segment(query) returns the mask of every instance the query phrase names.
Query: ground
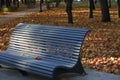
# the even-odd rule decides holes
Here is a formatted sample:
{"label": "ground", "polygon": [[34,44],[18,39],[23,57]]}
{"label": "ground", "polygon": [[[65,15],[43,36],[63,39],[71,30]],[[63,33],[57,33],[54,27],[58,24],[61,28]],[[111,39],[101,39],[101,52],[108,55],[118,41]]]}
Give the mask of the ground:
{"label": "ground", "polygon": [[[88,75],[84,76],[79,76],[77,73],[75,76],[75,73],[73,77],[73,73],[70,77],[62,79],[63,80],[119,80],[120,78],[120,76],[118,75],[111,74],[102,72],[100,72],[93,70],[89,69],[91,70],[88,69],[85,69],[85,70]],[[24,76],[19,73],[21,72],[18,72],[18,70],[11,69],[13,70],[9,69],[5,69],[4,68],[0,69],[0,77],[1,79],[0,80],[53,80],[51,79],[45,78],[39,75],[32,74],[28,74],[28,76]]]}
{"label": "ground", "polygon": [[7,49],[12,31],[14,30],[16,24],[21,23],[27,23],[42,24],[46,25],[65,26],[72,27],[87,28],[91,30],[91,31],[86,37],[82,49],[81,55],[83,66],[86,68],[94,69],[102,71],[111,73],[118,74],[120,75],[120,33],[120,18],[118,18],[116,10],[118,9],[114,8],[111,8],[110,10],[111,18],[111,22],[105,23],[101,22],[101,13],[99,8],[94,11],[94,18],[89,19],[88,16],[88,9],[86,8],[77,8],[73,9],[74,24],[68,24],[67,21],[67,16],[65,10],[61,8],[60,9],[56,8],[54,8],[50,10],[46,10],[43,12],[36,12],[26,16],[17,18],[13,20],[4,21],[0,22],[0,50],[3,51]]}

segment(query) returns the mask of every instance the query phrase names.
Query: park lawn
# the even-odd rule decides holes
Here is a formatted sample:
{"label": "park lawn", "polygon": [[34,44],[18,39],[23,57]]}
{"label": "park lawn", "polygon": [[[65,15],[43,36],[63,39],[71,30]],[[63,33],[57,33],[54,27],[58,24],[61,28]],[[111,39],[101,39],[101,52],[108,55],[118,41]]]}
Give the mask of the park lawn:
{"label": "park lawn", "polygon": [[105,23],[101,22],[101,13],[99,8],[97,8],[94,12],[94,18],[89,19],[88,16],[88,9],[86,8],[79,8],[73,9],[73,14],[74,24],[68,24],[67,21],[67,16],[65,10],[66,9],[61,9],[55,8],[50,10],[46,10],[43,12],[36,12],[26,16],[17,18],[16,19],[2,22],[0,22],[0,50],[2,51],[6,50],[9,43],[10,38],[11,34],[14,29],[16,24],[21,23],[28,23],[39,24],[61,26],[76,27],[83,28],[87,28],[91,30],[91,31],[86,37],[82,49],[83,47],[81,54],[83,66],[86,68],[93,69],[110,73],[112,73],[120,75],[120,18],[117,17],[117,13],[116,8],[111,8],[110,10],[111,18],[111,22],[107,23]]}
{"label": "park lawn", "polygon": [[17,12],[23,11],[34,8],[38,8],[39,6],[39,2],[37,2],[36,5],[32,5],[31,7],[26,6],[28,5],[20,4],[20,7],[18,8],[14,8],[14,6],[11,10],[13,11],[0,11],[0,17],[5,15],[9,15],[14,14]]}

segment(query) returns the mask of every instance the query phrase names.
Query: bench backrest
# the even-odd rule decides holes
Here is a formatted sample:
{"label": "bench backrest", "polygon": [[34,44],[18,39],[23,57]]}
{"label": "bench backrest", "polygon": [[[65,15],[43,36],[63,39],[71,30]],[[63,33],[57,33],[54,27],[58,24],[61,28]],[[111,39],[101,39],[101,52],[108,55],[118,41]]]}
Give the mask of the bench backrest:
{"label": "bench backrest", "polygon": [[61,62],[66,62],[74,65],[77,61],[79,57],[79,55],[84,38],[86,34],[89,30],[85,29],[76,28],[52,26],[41,25],[29,24],[25,24],[21,23],[17,25],[13,33],[12,34],[10,44],[7,50],[10,54],[21,56],[28,58],[34,58],[38,56],[42,58],[40,59],[44,59],[56,61],[63,63]]}

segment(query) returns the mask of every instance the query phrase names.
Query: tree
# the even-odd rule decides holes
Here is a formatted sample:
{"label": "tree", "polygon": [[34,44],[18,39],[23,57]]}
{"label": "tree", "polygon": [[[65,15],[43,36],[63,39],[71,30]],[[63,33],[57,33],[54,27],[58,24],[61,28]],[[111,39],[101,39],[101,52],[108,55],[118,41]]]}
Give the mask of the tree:
{"label": "tree", "polygon": [[93,9],[95,9],[94,2],[93,0],[89,0],[89,18],[93,18]]}
{"label": "tree", "polygon": [[0,8],[2,8],[2,0],[0,0]]}
{"label": "tree", "polygon": [[118,16],[120,19],[120,0],[117,0],[118,8]]}
{"label": "tree", "polygon": [[111,0],[108,0],[109,5],[108,5],[110,9],[111,7]]}
{"label": "tree", "polygon": [[6,0],[6,7],[10,7],[11,5],[10,0]]}
{"label": "tree", "polygon": [[102,22],[110,22],[111,20],[110,19],[109,8],[108,4],[108,0],[100,0],[101,9],[102,15]]}
{"label": "tree", "polygon": [[18,7],[19,7],[19,0],[13,0],[13,4]]}
{"label": "tree", "polygon": [[98,1],[99,0],[94,0],[95,5]]}
{"label": "tree", "polygon": [[42,9],[43,0],[40,0],[40,12],[44,11]]}
{"label": "tree", "polygon": [[68,23],[73,23],[73,21],[72,10],[72,6],[73,0],[65,0],[66,6],[66,10],[68,17]]}
{"label": "tree", "polygon": [[56,3],[56,7],[58,7],[61,1],[62,0],[54,0]]}
{"label": "tree", "polygon": [[28,5],[27,4],[27,0],[24,0],[24,4]]}

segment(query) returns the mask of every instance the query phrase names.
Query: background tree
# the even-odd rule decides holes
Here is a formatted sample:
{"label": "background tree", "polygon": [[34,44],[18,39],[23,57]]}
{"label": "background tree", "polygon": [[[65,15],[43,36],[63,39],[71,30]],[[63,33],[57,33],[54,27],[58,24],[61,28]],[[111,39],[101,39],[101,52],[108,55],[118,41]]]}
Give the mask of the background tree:
{"label": "background tree", "polygon": [[14,5],[17,7],[19,7],[19,0],[13,0],[12,4],[13,2],[13,6]]}
{"label": "background tree", "polygon": [[2,8],[2,0],[0,0],[0,8]]}
{"label": "background tree", "polygon": [[108,5],[110,9],[111,7],[111,0],[108,0],[109,5]]}
{"label": "background tree", "polygon": [[66,10],[68,17],[68,23],[73,23],[73,21],[72,10],[72,6],[73,0],[65,0],[66,6]]}
{"label": "background tree", "polygon": [[93,9],[95,9],[94,2],[93,0],[89,0],[89,18],[93,18]]}
{"label": "background tree", "polygon": [[10,7],[11,5],[10,1],[11,2],[10,0],[6,0],[6,7]]}
{"label": "background tree", "polygon": [[108,0],[100,0],[101,9],[102,15],[102,22],[110,22],[111,20],[110,19],[109,8],[108,4]]}
{"label": "background tree", "polygon": [[43,0],[40,0],[40,12],[44,11],[42,9]]}
{"label": "background tree", "polygon": [[54,0],[56,3],[56,7],[58,7],[61,1],[62,0]]}
{"label": "background tree", "polygon": [[117,0],[118,8],[118,16],[120,19],[120,0]]}
{"label": "background tree", "polygon": [[28,5],[27,4],[27,0],[24,0],[24,4]]}

